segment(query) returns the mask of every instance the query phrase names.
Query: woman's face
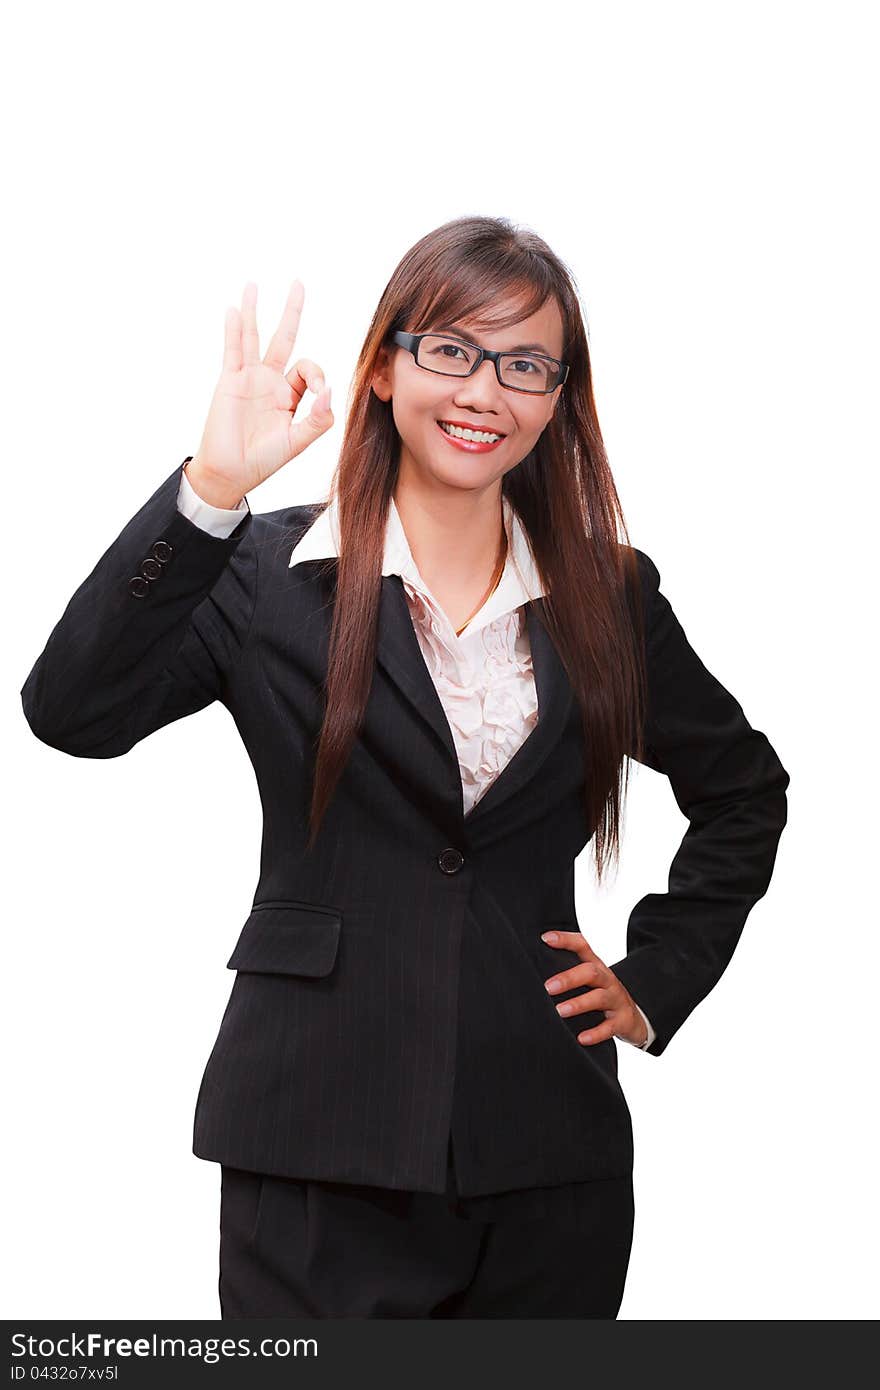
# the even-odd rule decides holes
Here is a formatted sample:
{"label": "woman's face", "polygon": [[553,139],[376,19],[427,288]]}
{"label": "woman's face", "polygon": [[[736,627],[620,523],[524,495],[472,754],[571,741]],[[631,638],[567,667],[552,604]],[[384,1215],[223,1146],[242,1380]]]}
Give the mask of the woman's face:
{"label": "woman's face", "polygon": [[[422,480],[461,489],[485,489],[528,456],[554,412],[562,387],[549,394],[530,394],[500,385],[492,362],[485,359],[470,377],[455,377],[432,372],[418,366],[412,353],[398,345],[382,352],[371,386],[379,398],[392,403],[393,416],[401,441],[399,472],[401,479],[414,474]],[[552,298],[535,314],[499,331],[478,330],[465,321],[442,327],[480,347],[502,351],[520,351],[527,345],[562,360],[563,328],[559,306]],[[505,437],[493,448],[482,453],[461,448],[440,429],[440,420],[501,434]]]}

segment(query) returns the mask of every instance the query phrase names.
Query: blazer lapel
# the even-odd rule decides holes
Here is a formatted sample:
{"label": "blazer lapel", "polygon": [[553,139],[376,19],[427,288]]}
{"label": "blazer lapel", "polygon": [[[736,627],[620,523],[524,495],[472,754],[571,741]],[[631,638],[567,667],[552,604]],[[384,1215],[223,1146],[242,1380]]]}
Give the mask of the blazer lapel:
{"label": "blazer lapel", "polygon": [[[538,723],[463,821],[467,824],[497,808],[510,795],[522,789],[537,771],[563,732],[574,694],[562,662],[536,610],[544,599],[535,599],[525,605],[527,628],[529,635],[538,706]],[[409,701],[415,714],[428,724],[454,763],[458,779],[458,759],[452,732],[441,701],[426,664],[411,618],[400,575],[383,576],[377,632],[377,660]]]}
{"label": "blazer lapel", "polygon": [[416,714],[426,720],[443,744],[449,756],[457,762],[457,755],[451,730],[446,715],[423,656],[410,614],[401,576],[395,574],[383,576],[377,631],[377,660],[409,700]]}

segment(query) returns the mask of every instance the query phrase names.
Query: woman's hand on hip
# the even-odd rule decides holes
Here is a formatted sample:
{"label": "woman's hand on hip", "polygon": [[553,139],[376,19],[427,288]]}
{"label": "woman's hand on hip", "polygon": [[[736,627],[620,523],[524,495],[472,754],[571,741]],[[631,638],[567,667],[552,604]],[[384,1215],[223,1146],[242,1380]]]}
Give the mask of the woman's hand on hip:
{"label": "woman's hand on hip", "polygon": [[583,985],[587,991],[556,1006],[561,1016],[569,1016],[594,1011],[604,1011],[605,1022],[578,1035],[578,1042],[589,1045],[617,1036],[640,1047],[648,1037],[646,1025],[631,996],[621,981],[596,954],[579,931],[549,931],[541,937],[551,947],[562,948],[579,956],[581,962],[545,980],[545,988],[552,994],[562,994]]}

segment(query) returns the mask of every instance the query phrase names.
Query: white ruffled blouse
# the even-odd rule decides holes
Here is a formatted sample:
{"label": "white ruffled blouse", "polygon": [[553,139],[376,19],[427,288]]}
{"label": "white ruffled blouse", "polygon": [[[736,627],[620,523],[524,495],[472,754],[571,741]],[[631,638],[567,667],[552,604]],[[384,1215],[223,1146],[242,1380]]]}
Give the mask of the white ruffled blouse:
{"label": "white ruffled blouse", "polygon": [[462,783],[464,814],[469,813],[537,724],[538,706],[523,604],[541,587],[530,561],[529,572],[534,581],[529,587],[516,571],[512,533],[516,518],[504,499],[508,540],[507,566],[495,591],[459,635],[418,572],[402,533],[398,514],[391,530],[392,549],[399,549],[399,571],[419,644],[447,717],[456,747]]}
{"label": "white ruffled blouse", "polygon": [[537,703],[528,637],[524,629],[524,613],[519,607],[470,633],[470,625],[457,638],[446,616],[427,591],[422,592],[404,580],[410,610],[423,654],[444,708],[456,746],[462,782],[464,812],[468,813],[510,760],[537,722]]}
{"label": "white ruffled blouse", "polygon": [[[523,604],[544,592],[523,527],[506,497],[501,499],[508,544],[506,562],[496,589],[459,635],[418,571],[393,497],[390,502],[383,559],[382,575],[397,574],[401,577],[418,642],[447,717],[456,748],[461,775],[464,811],[467,815],[534,728],[539,714]],[[294,549],[290,564],[339,554],[338,507],[334,498]]]}

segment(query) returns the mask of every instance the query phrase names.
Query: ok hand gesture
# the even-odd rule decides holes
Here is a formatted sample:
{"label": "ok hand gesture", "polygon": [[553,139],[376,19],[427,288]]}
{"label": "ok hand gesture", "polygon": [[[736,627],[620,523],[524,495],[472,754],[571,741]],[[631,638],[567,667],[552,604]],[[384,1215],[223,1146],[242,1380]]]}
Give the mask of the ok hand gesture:
{"label": "ok hand gesture", "polygon": [[[257,285],[250,281],[244,288],[241,311],[231,306],[226,313],[223,365],[197,452],[187,466],[187,476],[202,499],[221,507],[235,507],[239,500],[304,450],[334,423],[322,369],[309,358],[300,358],[288,372],[284,371],[297,337],[304,296],[302,282],[293,281],[282,316],[264,356],[260,359],[256,314]],[[316,397],[307,418],[295,422],[293,418],[307,387]]]}

